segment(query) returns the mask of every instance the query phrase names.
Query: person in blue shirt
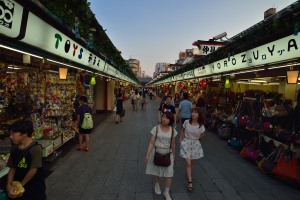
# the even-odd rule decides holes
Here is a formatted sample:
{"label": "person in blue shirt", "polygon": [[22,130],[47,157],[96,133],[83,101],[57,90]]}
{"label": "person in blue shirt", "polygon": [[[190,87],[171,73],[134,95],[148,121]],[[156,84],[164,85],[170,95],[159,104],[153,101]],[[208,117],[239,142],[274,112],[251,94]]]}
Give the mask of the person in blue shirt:
{"label": "person in blue shirt", "polygon": [[183,121],[190,119],[192,106],[192,102],[189,100],[189,96],[188,93],[184,93],[183,95],[183,99],[179,104],[179,110],[177,116],[177,121],[181,120],[181,125],[185,122]]}

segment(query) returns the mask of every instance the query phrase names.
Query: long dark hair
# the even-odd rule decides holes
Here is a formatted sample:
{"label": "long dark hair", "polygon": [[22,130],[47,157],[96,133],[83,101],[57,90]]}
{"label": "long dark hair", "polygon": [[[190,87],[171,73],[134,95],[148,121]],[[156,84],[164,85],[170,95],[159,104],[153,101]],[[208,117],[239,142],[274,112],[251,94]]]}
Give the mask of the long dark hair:
{"label": "long dark hair", "polygon": [[191,116],[189,120],[190,124],[192,124],[192,113],[196,111],[198,114],[198,118],[197,122],[199,123],[199,128],[204,124],[204,120],[201,110],[198,108],[192,108],[191,111]]}

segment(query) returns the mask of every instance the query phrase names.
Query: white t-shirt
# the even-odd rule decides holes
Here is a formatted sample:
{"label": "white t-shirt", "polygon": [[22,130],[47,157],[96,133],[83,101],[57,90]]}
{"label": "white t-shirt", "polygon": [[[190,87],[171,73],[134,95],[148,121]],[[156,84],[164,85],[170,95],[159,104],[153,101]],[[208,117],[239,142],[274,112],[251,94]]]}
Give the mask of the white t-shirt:
{"label": "white t-shirt", "polygon": [[189,139],[196,140],[200,138],[201,134],[205,132],[205,128],[202,124],[199,128],[199,125],[191,125],[189,121],[190,120],[186,120],[183,125],[183,128],[185,128],[185,138]]}
{"label": "white t-shirt", "polygon": [[136,100],[136,97],[135,93],[132,93],[131,98],[134,100]]}
{"label": "white t-shirt", "polygon": [[[166,148],[166,149],[170,148],[170,144],[172,132],[171,126],[168,132],[163,132],[160,127],[160,125],[158,125],[158,128],[157,137],[155,143],[155,147],[160,148]],[[151,134],[155,137],[156,133],[156,128],[157,126],[156,126],[151,130]],[[177,132],[175,128],[173,128],[174,132],[173,134],[173,138],[175,138],[177,134]]]}

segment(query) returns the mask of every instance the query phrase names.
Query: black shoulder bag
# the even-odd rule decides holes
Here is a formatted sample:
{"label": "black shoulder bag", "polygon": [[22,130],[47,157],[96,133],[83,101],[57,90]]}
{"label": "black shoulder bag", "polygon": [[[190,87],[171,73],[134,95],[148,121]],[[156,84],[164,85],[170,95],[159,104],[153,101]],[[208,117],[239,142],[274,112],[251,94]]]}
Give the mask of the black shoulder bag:
{"label": "black shoulder bag", "polygon": [[[154,164],[158,166],[167,167],[171,165],[171,161],[170,157],[171,151],[170,152],[165,154],[162,154],[158,153],[155,149],[154,160]],[[170,147],[169,149],[171,150],[172,143],[173,139],[174,131],[173,127],[171,127],[172,129],[172,133],[170,143]],[[158,131],[158,125],[156,128],[155,142],[157,137]],[[155,148],[156,150],[156,147]]]}

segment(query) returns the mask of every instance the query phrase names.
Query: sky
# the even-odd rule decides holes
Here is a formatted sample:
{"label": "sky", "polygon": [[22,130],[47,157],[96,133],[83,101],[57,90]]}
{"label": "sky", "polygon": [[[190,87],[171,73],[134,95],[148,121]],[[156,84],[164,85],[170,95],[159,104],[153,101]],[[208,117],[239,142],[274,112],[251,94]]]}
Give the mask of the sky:
{"label": "sky", "polygon": [[100,25],[105,29],[107,29],[106,33],[118,50],[122,52],[122,57],[126,60],[130,58],[139,60],[142,70],[152,78],[156,63],[160,62],[173,63],[178,59],[179,52],[188,49],[197,48],[191,44],[197,40],[208,40],[221,33],[227,32],[227,38],[230,38],[261,21],[264,17],[264,11],[270,8],[274,8],[279,11],[297,1],[295,0],[194,0],[88,0],[91,4],[91,9],[95,15]]}

